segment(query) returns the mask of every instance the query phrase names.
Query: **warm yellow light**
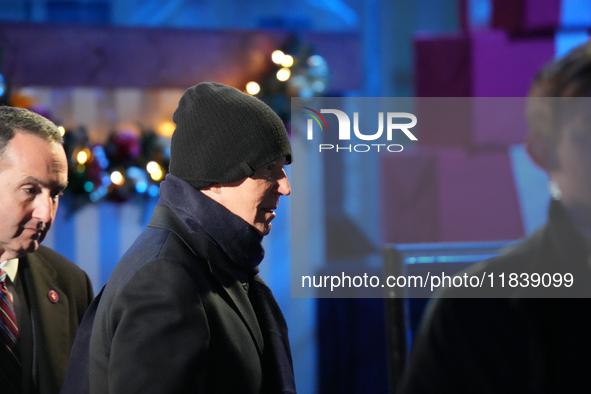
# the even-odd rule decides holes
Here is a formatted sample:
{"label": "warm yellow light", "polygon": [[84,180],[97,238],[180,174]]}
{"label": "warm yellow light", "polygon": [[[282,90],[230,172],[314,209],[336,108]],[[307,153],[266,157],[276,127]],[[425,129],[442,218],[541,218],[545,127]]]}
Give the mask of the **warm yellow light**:
{"label": "warm yellow light", "polygon": [[277,64],[281,64],[283,62],[285,55],[282,51],[278,50],[275,50],[272,54],[272,61]]}
{"label": "warm yellow light", "polygon": [[123,184],[124,182],[124,178],[122,174],[118,171],[114,171],[113,173],[112,171],[110,178],[112,183],[119,186]]}
{"label": "warm yellow light", "polygon": [[173,122],[169,121],[165,121],[158,126],[158,134],[165,137],[171,137],[176,127],[176,126]]}
{"label": "warm yellow light", "polygon": [[288,55],[285,55],[283,60],[281,63],[282,66],[285,67],[290,67],[294,64],[294,60],[292,56]]}
{"label": "warm yellow light", "polygon": [[151,178],[155,181],[158,181],[162,179],[163,175],[163,173],[159,166],[156,171],[150,173]]}
{"label": "warm yellow light", "polygon": [[61,136],[63,137],[65,134],[65,128],[62,126],[58,126],[58,130]]}
{"label": "warm yellow light", "polygon": [[252,94],[250,95],[255,95],[260,92],[260,87],[258,83],[252,81],[247,83],[246,88],[247,93]]}
{"label": "warm yellow light", "polygon": [[159,170],[160,170],[160,168],[159,164],[154,161],[150,161],[146,166],[146,168],[147,172],[151,174]]}
{"label": "warm yellow light", "polygon": [[277,72],[276,76],[279,81],[287,81],[290,77],[291,73],[289,69],[287,68],[282,68]]}
{"label": "warm yellow light", "polygon": [[80,164],[84,164],[87,162],[88,158],[88,153],[84,150],[80,150],[77,155],[76,158],[78,163]]}

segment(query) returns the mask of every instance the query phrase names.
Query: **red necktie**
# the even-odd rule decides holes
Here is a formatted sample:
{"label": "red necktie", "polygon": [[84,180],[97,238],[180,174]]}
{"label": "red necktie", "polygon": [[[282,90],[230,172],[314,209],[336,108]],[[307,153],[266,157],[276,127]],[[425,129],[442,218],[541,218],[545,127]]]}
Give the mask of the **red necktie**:
{"label": "red necktie", "polygon": [[19,335],[16,318],[12,302],[5,282],[7,274],[4,270],[0,269],[0,391],[3,393],[18,393],[22,392],[22,373],[20,361],[21,356],[20,345],[18,341]]}

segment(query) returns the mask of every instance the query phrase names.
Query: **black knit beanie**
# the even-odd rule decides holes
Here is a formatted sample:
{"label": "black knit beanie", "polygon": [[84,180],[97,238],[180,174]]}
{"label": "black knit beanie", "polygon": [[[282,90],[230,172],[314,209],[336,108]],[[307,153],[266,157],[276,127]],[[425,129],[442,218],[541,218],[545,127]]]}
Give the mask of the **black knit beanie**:
{"label": "black knit beanie", "polygon": [[176,124],[171,143],[171,156],[169,172],[187,182],[197,189],[201,189],[217,184],[230,183],[253,175],[256,170],[267,164],[284,157],[291,163],[292,154],[288,135],[282,121],[272,109],[260,100],[223,84],[204,82],[190,88],[183,95],[173,116],[173,120]]}

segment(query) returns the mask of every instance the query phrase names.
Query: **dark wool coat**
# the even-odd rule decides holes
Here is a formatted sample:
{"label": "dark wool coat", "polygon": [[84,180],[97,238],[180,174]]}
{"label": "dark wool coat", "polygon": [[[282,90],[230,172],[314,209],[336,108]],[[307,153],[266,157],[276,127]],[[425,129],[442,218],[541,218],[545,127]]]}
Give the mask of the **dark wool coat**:
{"label": "dark wool coat", "polygon": [[[553,200],[548,223],[528,239],[506,254],[479,264],[470,270],[471,274],[493,273],[572,273],[575,285],[571,288],[550,286],[532,286],[509,288],[504,298],[440,298],[431,305],[422,330],[414,346],[408,369],[400,393],[560,393],[591,392],[591,380],[588,373],[591,369],[591,297],[591,283],[590,254],[586,242],[573,226],[561,205]],[[445,297],[461,295],[461,291],[448,289]]]}
{"label": "dark wool coat", "polygon": [[190,233],[178,217],[166,206],[158,205],[148,226],[118,264],[105,288],[97,310],[91,337],[89,373],[90,393],[260,393],[262,385],[261,357],[263,345],[263,336],[244,286],[248,279],[216,244]]}

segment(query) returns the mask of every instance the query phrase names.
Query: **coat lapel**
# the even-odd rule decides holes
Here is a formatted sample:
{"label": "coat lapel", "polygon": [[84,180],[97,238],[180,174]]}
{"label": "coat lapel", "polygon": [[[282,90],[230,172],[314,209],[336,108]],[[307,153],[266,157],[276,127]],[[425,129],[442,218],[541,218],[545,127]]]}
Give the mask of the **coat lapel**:
{"label": "coat lapel", "polygon": [[252,336],[255,342],[259,354],[262,354],[263,348],[263,338],[254,309],[241,282],[237,279],[238,277],[234,271],[232,264],[223,252],[216,247],[210,247],[208,251],[208,261],[212,273],[223,287],[231,299]]}
{"label": "coat lapel", "polygon": [[42,392],[51,392],[51,387],[59,387],[59,382],[55,381],[56,377],[64,377],[67,359],[70,348],[69,315],[68,298],[58,286],[56,272],[39,253],[30,253],[21,259],[22,267],[19,263],[19,272],[22,272],[27,295],[30,305],[33,328],[35,366],[38,376],[38,382]]}

